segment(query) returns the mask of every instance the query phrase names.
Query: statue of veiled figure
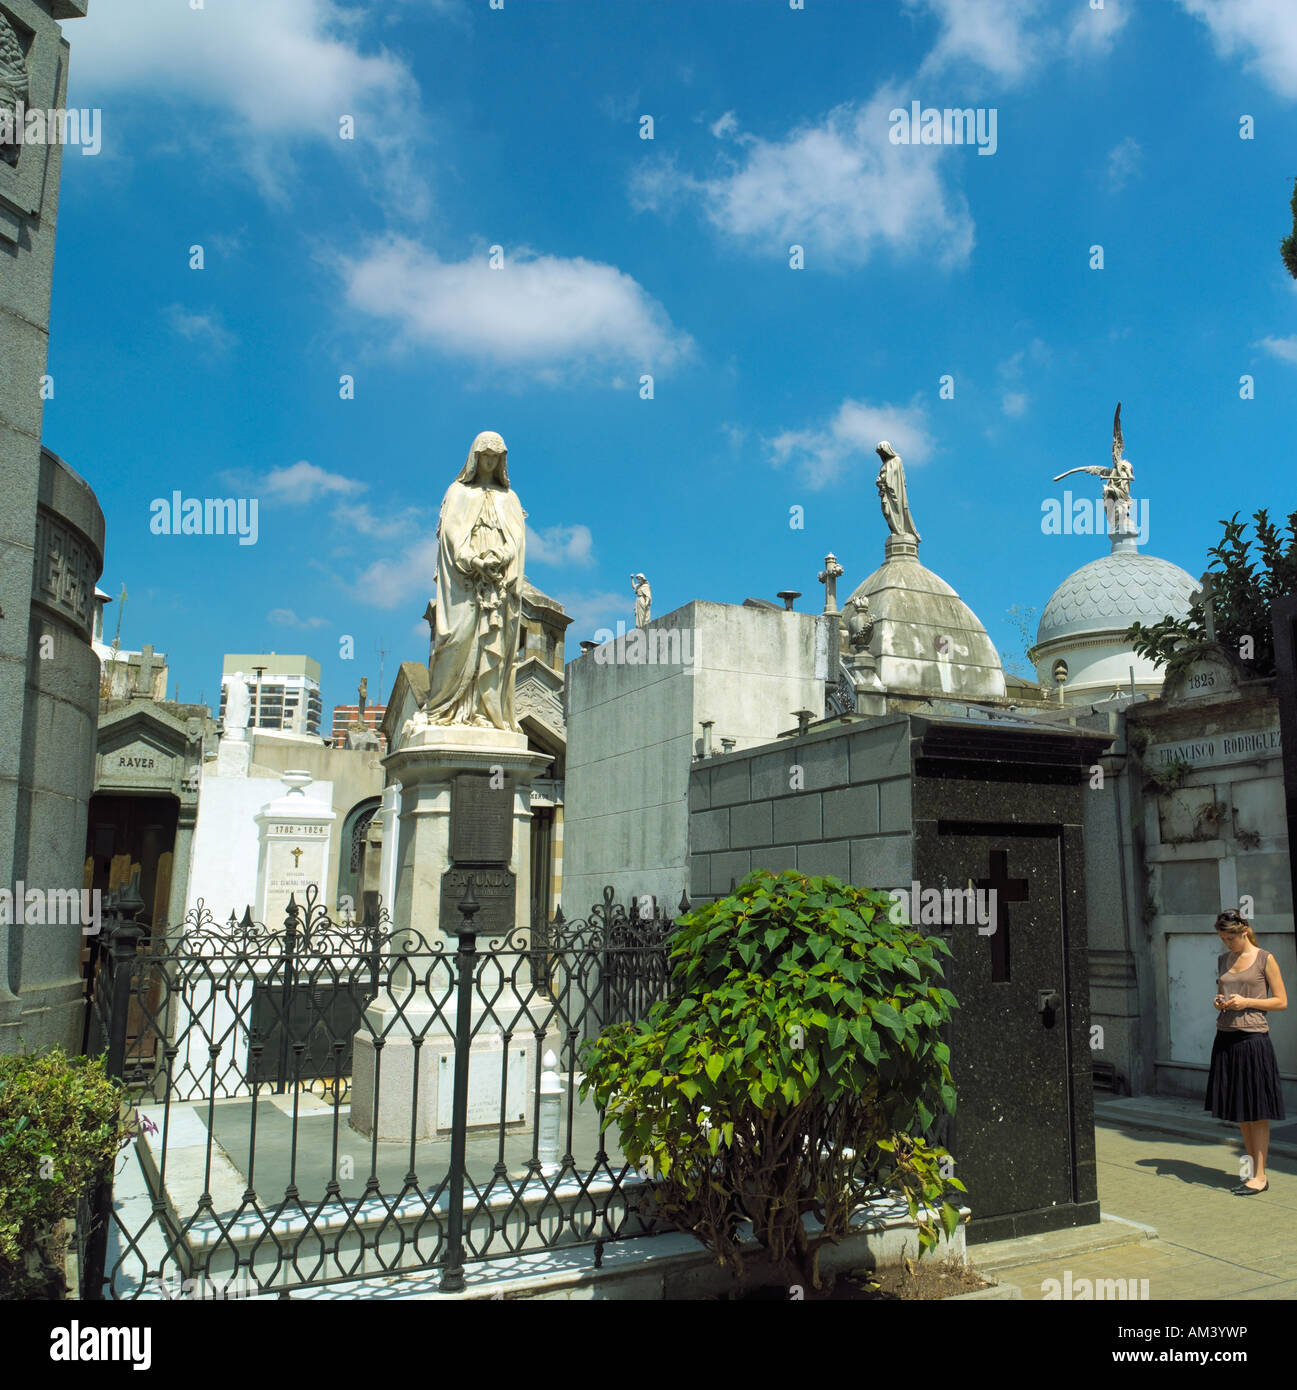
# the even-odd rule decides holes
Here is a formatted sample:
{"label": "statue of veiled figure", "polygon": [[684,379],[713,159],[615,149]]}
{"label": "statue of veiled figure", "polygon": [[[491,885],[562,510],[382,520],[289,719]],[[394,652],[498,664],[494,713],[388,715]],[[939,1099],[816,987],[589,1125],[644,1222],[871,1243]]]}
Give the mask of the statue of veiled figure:
{"label": "statue of veiled figure", "polygon": [[514,680],[521,614],[521,592],[525,553],[525,512],[509,484],[506,445],[499,434],[487,431],[475,437],[463,469],[448,489],[442,502],[437,534],[439,543],[433,648],[429,668],[429,691],[420,722],[436,725],[465,725],[519,732],[514,710]]}
{"label": "statue of veiled figure", "polygon": [[921,539],[909,510],[903,461],[887,441],[882,441],[875,447],[881,461],[876,481],[882,511],[891,534],[918,543]]}

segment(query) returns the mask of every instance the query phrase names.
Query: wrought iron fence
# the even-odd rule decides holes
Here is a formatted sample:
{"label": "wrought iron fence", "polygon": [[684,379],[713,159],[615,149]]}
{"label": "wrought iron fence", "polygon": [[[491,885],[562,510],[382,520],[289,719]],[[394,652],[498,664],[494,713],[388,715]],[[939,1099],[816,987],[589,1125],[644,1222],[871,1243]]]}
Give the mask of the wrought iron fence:
{"label": "wrought iron fence", "polygon": [[89,1027],[90,1050],[106,1050],[111,1072],[124,1080],[145,1130],[120,1164],[116,1181],[92,1194],[82,1297],[142,1298],[184,1291],[287,1293],[293,1289],[440,1269],[443,1292],[463,1288],[465,1264],[564,1246],[596,1246],[653,1230],[642,1183],[603,1128],[604,1114],[579,1098],[581,1046],[610,1023],[641,1018],[669,989],[667,958],[673,918],[621,907],[609,887],[588,916],[478,937],[471,889],[460,907],[463,925],[454,941],[394,927],[385,914],[360,923],[331,921],[312,887],[303,906],[291,900],[282,930],[244,919],[219,923],[200,904],[176,935],[143,951],[131,911],[110,911],[101,939]]}

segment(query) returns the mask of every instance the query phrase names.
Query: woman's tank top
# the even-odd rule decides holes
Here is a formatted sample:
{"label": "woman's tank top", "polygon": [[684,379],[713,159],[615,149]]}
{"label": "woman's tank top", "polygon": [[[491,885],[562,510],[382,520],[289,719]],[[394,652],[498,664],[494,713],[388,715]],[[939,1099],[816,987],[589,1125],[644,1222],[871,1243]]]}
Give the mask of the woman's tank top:
{"label": "woman's tank top", "polygon": [[[1239,973],[1227,974],[1228,963],[1232,957],[1228,952],[1221,954],[1218,960],[1218,993],[1228,996],[1234,994],[1247,998],[1267,998],[1271,992],[1265,978],[1265,968],[1270,954],[1259,948],[1252,964]],[[1263,1033],[1269,1031],[1266,1011],[1254,1009],[1238,1010],[1219,1010],[1217,1027],[1219,1031]]]}

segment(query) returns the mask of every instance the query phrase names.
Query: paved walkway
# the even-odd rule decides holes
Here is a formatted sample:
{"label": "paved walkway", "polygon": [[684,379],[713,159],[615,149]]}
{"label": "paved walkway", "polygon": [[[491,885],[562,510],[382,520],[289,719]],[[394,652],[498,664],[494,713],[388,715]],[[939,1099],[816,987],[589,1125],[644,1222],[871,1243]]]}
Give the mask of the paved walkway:
{"label": "paved walkway", "polygon": [[1297,1299],[1297,1150],[1291,1126],[1272,1145],[1268,1165],[1269,1191],[1250,1199],[1234,1196],[1229,1190],[1240,1181],[1241,1137],[1237,1126],[1226,1126],[1200,1111],[1200,1103],[1157,1098],[1095,1099],[1099,1197],[1103,1214],[1155,1229],[1155,1233],[1109,1221],[1096,1228],[974,1247],[970,1252],[975,1267],[1021,1287],[1023,1299],[1042,1299],[1045,1280],[1081,1280],[1147,1280],[1150,1300]]}

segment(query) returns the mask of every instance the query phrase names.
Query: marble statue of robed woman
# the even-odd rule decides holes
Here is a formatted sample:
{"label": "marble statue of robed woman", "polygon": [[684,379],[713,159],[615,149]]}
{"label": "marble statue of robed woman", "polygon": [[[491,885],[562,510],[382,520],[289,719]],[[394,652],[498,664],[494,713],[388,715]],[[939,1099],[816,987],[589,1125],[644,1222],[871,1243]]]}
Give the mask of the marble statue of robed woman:
{"label": "marble statue of robed woman", "polygon": [[525,512],[509,484],[506,445],[496,432],[482,432],[475,438],[463,469],[442,501],[437,535],[439,541],[433,653],[430,662],[429,693],[422,712],[428,724],[462,725],[518,731],[514,710],[514,681],[521,615],[521,593],[525,545]]}
{"label": "marble statue of robed woman", "polygon": [[887,441],[882,441],[875,447],[881,463],[876,482],[883,514],[891,534],[916,543],[921,540],[909,508],[905,476],[902,459]]}

